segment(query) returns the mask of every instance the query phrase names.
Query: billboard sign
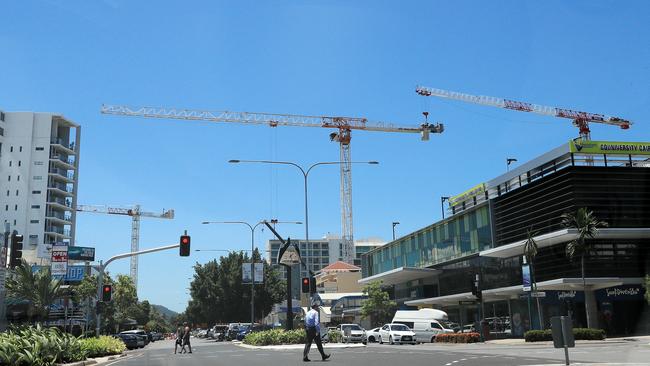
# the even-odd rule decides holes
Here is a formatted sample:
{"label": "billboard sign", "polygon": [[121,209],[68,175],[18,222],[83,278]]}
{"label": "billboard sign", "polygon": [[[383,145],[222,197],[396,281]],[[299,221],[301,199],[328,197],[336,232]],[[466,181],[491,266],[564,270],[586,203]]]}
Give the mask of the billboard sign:
{"label": "billboard sign", "polygon": [[613,154],[650,155],[650,142],[622,142],[600,141],[583,141],[579,139],[569,141],[570,152],[574,153],[593,154]]}
{"label": "billboard sign", "polygon": [[460,194],[453,196],[448,199],[450,206],[455,206],[473,197],[477,197],[481,195],[485,194],[485,183],[481,183]]}
{"label": "billboard sign", "polygon": [[68,249],[68,260],[95,261],[95,248],[87,247],[70,246]]}
{"label": "billboard sign", "polygon": [[[254,267],[255,275],[255,283],[260,284],[264,282],[264,278],[263,263],[255,263]],[[242,282],[251,284],[251,263],[242,263]]]}
{"label": "billboard sign", "polygon": [[64,245],[53,245],[51,253],[51,272],[53,276],[64,276],[67,274],[68,254],[68,246]]}

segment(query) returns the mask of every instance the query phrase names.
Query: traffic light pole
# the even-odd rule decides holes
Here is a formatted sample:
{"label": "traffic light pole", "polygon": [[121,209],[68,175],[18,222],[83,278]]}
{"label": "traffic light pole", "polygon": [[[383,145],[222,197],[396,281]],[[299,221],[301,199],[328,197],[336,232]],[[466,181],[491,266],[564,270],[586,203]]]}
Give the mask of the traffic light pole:
{"label": "traffic light pole", "polygon": [[[99,303],[102,297],[103,277],[106,267],[112,262],[118,259],[128,258],[139,255],[144,254],[178,248],[180,247],[180,244],[175,244],[173,245],[164,246],[133,252],[125,253],[114,256],[110,258],[104,263],[100,259],[99,265],[94,267],[98,272],[98,276],[97,299]],[[100,326],[101,314],[98,312],[96,316],[96,335],[99,336],[100,334]]]}

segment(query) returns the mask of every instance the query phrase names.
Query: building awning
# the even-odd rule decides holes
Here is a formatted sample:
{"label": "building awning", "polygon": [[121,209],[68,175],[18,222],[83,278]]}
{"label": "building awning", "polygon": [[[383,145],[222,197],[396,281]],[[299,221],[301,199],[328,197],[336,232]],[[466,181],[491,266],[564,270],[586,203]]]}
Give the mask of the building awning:
{"label": "building awning", "polygon": [[[476,300],[476,297],[469,292],[458,294],[429,298],[406,301],[405,304],[411,306],[433,305],[448,306],[459,305],[459,301],[469,301]],[[537,291],[582,291],[583,287],[583,282],[582,278],[561,278],[537,283]],[[605,278],[585,278],[585,284],[589,290],[596,290],[630,284],[641,284],[643,279],[635,278],[603,277]],[[504,287],[493,289],[483,290],[483,298],[484,302],[490,302],[511,299],[516,299],[520,295],[524,293],[522,284],[514,286]]]}
{"label": "building awning", "polygon": [[357,283],[364,285],[376,281],[382,281],[382,285],[392,285],[406,282],[431,276],[441,272],[440,270],[425,268],[404,267],[400,267],[395,269],[360,279]]}
{"label": "building awning", "polygon": [[459,301],[476,300],[476,297],[470,292],[463,293],[450,295],[428,298],[406,301],[405,304],[410,306],[431,305],[449,306],[450,305],[458,305]]}
{"label": "building awning", "polygon": [[[596,239],[627,239],[650,238],[650,228],[600,228],[595,236]],[[578,237],[578,230],[569,228],[535,236],[534,238],[537,244],[538,248],[542,248],[571,241]],[[507,258],[520,255],[523,255],[523,250],[526,240],[522,240],[480,252],[479,255],[486,257]]]}

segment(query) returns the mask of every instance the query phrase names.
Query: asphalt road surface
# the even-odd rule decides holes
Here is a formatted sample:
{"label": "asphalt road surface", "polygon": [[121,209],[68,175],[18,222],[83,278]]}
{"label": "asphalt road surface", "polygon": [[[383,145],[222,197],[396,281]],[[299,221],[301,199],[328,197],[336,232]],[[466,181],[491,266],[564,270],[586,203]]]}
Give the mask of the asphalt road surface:
{"label": "asphalt road surface", "polygon": [[[562,349],[554,349],[547,345],[530,345],[506,346],[485,344],[463,345],[426,344],[416,345],[387,345],[371,344],[362,348],[337,349],[325,350],[332,354],[332,358],[325,363],[329,366],[340,365],[381,366],[385,365],[398,366],[430,366],[434,365],[449,366],[461,366],[550,365],[564,365],[564,354]],[[158,341],[140,350],[129,351],[128,356],[116,361],[109,362],[106,366],[176,366],[231,365],[244,366],[306,365],[321,364],[320,356],[313,345],[310,355],[311,363],[302,363],[302,350],[269,350],[249,349],[227,342],[217,342],[200,339],[192,339],[193,354],[173,354],[173,341]],[[634,363],[638,365],[650,365],[650,346],[631,342],[616,344],[580,345],[570,350],[571,362],[601,362]]]}

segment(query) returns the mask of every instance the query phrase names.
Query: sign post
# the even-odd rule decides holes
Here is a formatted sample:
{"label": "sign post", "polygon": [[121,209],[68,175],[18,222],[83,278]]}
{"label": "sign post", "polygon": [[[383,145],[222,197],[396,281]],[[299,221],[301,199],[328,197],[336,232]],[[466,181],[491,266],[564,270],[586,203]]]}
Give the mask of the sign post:
{"label": "sign post", "polygon": [[64,245],[52,245],[51,264],[51,272],[52,276],[64,276],[67,274],[68,256],[68,246]]}
{"label": "sign post", "polygon": [[569,355],[568,350],[569,347],[575,347],[575,341],[573,333],[572,326],[571,318],[567,316],[557,316],[551,318],[551,325],[553,340],[554,348],[564,348],[565,358],[566,365],[570,365]]}

